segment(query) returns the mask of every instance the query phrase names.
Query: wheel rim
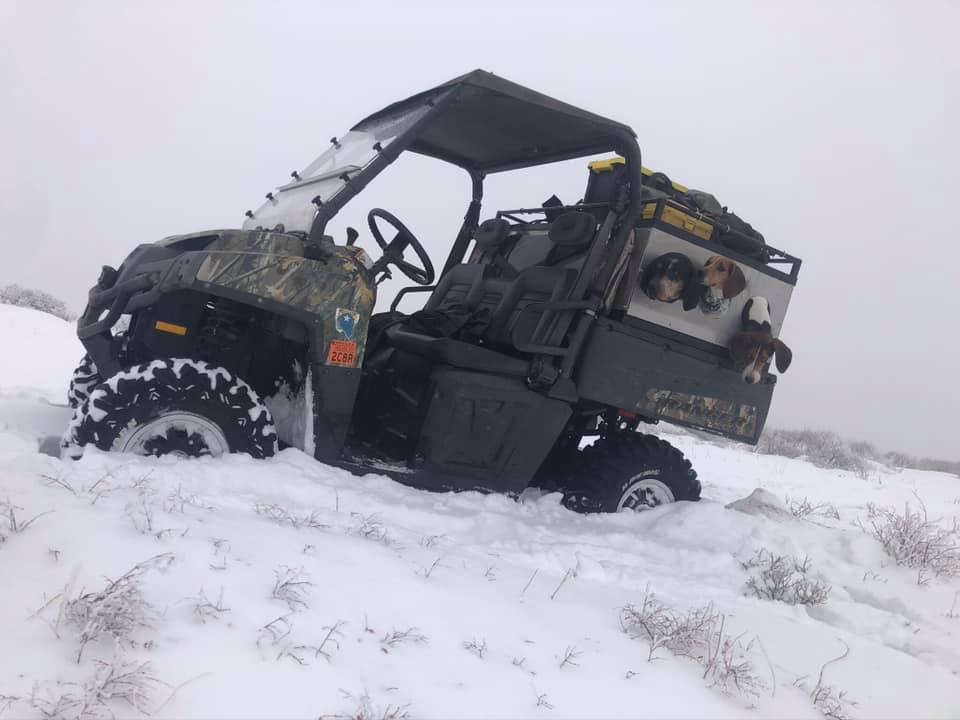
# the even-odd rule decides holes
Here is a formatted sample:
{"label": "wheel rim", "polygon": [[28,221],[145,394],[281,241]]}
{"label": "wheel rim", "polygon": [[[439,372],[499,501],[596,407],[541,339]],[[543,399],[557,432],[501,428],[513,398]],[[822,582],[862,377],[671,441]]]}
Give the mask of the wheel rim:
{"label": "wheel rim", "polygon": [[221,428],[207,418],[188,412],[177,411],[165,413],[125,432],[119,437],[114,447],[120,452],[154,456],[169,455],[184,457],[219,456],[229,452],[229,445]]}
{"label": "wheel rim", "polygon": [[641,478],[637,476],[631,480],[627,488],[623,493],[617,508],[617,512],[636,511],[642,511],[654,508],[661,505],[675,502],[675,498],[669,487],[660,480],[651,478]]}

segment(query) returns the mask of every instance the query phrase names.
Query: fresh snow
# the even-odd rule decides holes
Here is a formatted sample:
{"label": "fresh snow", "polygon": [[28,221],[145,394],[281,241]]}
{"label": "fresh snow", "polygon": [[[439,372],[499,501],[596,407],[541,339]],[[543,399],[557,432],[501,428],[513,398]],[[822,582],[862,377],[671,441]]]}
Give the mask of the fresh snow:
{"label": "fresh snow", "polygon": [[[715,444],[661,426],[661,433],[689,455],[704,482],[704,499],[634,515],[580,516],[563,509],[558,496],[528,492],[518,500],[495,495],[426,493],[378,476],[354,477],[291,448],[264,462],[240,456],[201,460],[145,459],[87,451],[79,461],[65,461],[37,452],[45,437],[60,434],[71,418],[63,404],[69,373],[83,353],[70,324],[34,311],[0,305],[6,352],[0,360],[0,500],[14,504],[20,524],[38,517],[16,534],[0,518],[0,579],[0,717],[43,717],[28,701],[74,693],[95,674],[94,660],[148,662],[156,680],[143,709],[161,717],[196,718],[352,716],[366,700],[368,715],[418,718],[821,717],[808,696],[824,664],[850,647],[847,659],[826,666],[823,683],[848,693],[851,718],[957,718],[960,705],[960,582],[937,580],[918,587],[914,570],[893,566],[878,543],[856,525],[868,503],[901,507],[921,496],[931,515],[949,522],[960,513],[960,478],[941,473],[874,469],[869,478]],[[723,693],[704,682],[702,665],[660,649],[648,663],[648,644],[621,631],[619,608],[641,602],[647,588],[678,612],[710,603],[724,615],[727,636],[738,636],[766,689],[754,697]],[[59,616],[63,598],[101,590],[136,564],[169,552],[172,562],[143,576],[144,598],[158,614],[127,641],[94,640],[78,656],[80,630]],[[746,596],[744,562],[759,549],[807,557],[833,591],[824,606],[792,606]],[[794,517],[783,504],[786,497],[836,504],[841,519]],[[142,715],[119,699],[106,701],[118,718]],[[278,576],[311,583],[273,593]],[[197,608],[201,594],[227,611]],[[91,702],[84,717],[104,716],[106,709]]]}

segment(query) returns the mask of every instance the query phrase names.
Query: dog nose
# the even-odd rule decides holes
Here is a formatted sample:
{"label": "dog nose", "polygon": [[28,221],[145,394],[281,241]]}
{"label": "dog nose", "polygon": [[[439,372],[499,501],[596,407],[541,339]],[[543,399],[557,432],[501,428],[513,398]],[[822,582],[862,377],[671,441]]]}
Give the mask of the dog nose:
{"label": "dog nose", "polygon": [[753,375],[749,375],[745,377],[745,381],[749,384],[754,384],[756,381]]}

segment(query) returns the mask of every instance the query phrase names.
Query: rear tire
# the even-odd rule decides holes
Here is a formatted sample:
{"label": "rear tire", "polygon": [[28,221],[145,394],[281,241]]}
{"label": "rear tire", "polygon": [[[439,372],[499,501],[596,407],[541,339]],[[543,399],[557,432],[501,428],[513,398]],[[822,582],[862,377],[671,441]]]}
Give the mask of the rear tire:
{"label": "rear tire", "polygon": [[678,501],[696,501],[700,499],[701,485],[690,463],[679,450],[655,436],[628,432],[618,432],[601,438],[592,445],[580,451],[576,468],[564,494],[563,502],[566,507],[579,512],[614,512],[639,511]]}
{"label": "rear tire", "polygon": [[159,456],[170,454],[188,457],[217,456],[226,453],[247,453],[256,458],[270,457],[277,451],[277,436],[270,413],[250,386],[224,368],[189,359],[165,359],[150,362],[124,370],[91,390],[87,399],[76,411],[63,442],[65,454],[76,457],[87,444],[107,451]]}

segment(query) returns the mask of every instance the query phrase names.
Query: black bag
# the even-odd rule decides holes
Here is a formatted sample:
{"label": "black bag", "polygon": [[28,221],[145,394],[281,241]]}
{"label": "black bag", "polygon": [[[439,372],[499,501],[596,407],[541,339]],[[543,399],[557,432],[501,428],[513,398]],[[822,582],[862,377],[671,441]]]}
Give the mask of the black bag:
{"label": "black bag", "polygon": [[722,215],[725,210],[715,196],[709,193],[702,191],[691,189],[680,195],[680,201],[692,208],[700,211],[714,218]]}
{"label": "black bag", "polygon": [[718,219],[715,224],[718,233],[717,238],[722,245],[742,254],[759,259],[766,262],[768,257],[765,241],[763,235],[757,231],[748,223],[740,218],[736,214],[725,210]]}

